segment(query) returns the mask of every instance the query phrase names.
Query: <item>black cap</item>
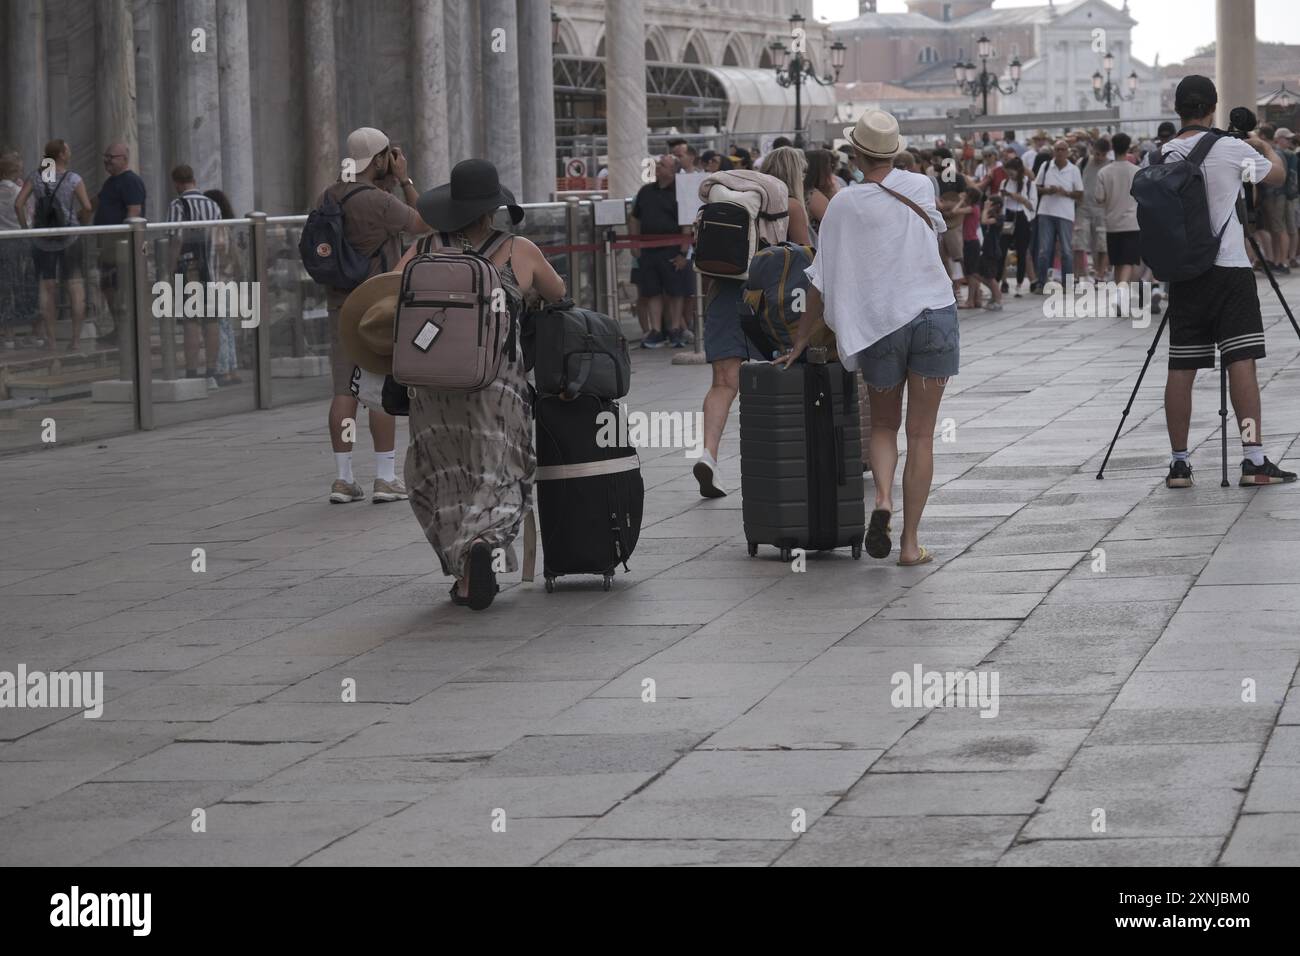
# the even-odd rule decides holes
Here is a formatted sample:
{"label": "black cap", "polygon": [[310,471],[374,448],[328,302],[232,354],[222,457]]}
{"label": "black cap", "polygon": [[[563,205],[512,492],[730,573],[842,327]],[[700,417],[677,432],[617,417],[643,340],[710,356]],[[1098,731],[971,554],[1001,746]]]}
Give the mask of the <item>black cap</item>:
{"label": "black cap", "polygon": [[[1217,105],[1217,91],[1213,82],[1207,77],[1199,75],[1187,75],[1178,83],[1175,93],[1175,109],[1180,116],[1195,115],[1203,115],[1212,111]],[[1202,107],[1195,110],[1191,107]]]}

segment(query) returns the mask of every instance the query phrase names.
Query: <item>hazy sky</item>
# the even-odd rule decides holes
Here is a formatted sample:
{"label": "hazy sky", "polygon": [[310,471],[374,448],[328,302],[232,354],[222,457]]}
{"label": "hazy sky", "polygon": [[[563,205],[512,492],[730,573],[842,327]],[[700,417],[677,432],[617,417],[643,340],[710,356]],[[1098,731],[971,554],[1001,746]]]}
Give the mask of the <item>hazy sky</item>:
{"label": "hazy sky", "polygon": [[[1198,47],[1213,42],[1215,29],[1215,0],[1129,0],[1130,13],[1138,22],[1132,37],[1132,51],[1142,61],[1150,64],[1157,52],[1162,64],[1182,61]],[[1295,0],[1255,0],[1257,36],[1275,42],[1300,43],[1300,3]],[[849,19],[858,16],[858,0],[813,0],[814,15],[834,20]],[[995,0],[995,8],[1044,5],[1047,0]],[[904,0],[878,0],[879,12],[906,12]],[[1105,0],[1115,7],[1123,6],[1121,0]],[[1243,5],[1252,0],[1232,0]]]}

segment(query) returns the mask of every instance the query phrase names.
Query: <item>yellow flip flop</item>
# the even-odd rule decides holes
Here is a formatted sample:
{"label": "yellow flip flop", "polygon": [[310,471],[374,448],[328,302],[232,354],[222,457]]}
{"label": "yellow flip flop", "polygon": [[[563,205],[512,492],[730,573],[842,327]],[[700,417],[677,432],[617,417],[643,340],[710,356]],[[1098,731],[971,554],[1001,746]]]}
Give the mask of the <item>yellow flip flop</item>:
{"label": "yellow flip flop", "polygon": [[922,545],[918,558],[913,561],[905,561],[900,558],[896,565],[903,567],[912,567],[926,564],[931,562],[935,556]]}

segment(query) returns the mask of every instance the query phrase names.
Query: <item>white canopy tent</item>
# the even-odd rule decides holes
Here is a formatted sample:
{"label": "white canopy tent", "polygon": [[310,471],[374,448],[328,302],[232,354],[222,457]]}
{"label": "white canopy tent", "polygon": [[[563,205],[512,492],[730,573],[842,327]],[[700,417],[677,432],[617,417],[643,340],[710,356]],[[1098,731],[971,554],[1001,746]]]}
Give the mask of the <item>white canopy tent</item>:
{"label": "white canopy tent", "polygon": [[[689,68],[703,71],[715,78],[725,90],[727,102],[726,129],[735,132],[795,130],[795,88],[778,85],[773,70],[725,66],[708,66],[691,64]],[[801,90],[802,121],[805,127],[812,123],[834,120],[836,101],[834,88],[807,79]]]}

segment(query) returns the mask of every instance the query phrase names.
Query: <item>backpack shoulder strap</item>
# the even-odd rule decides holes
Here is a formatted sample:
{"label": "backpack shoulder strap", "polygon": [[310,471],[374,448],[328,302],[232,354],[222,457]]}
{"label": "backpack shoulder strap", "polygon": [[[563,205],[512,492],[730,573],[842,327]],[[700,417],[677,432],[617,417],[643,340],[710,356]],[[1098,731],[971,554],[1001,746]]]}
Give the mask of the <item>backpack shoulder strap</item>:
{"label": "backpack shoulder strap", "polygon": [[930,230],[933,231],[935,227],[929,216],[920,206],[907,196],[903,195],[879,182],[873,180],[872,182],[883,190],[908,206],[920,216]]}
{"label": "backpack shoulder strap", "polygon": [[484,241],[477,250],[477,254],[490,260],[505,242],[513,239],[513,235],[501,230],[494,230]]}
{"label": "backpack shoulder strap", "polygon": [[371,189],[377,188],[372,185],[366,184],[360,184],[357,188],[349,191],[338,203],[341,209],[345,205],[347,201],[360,192]]}
{"label": "backpack shoulder strap", "polygon": [[1218,140],[1224,135],[1216,130],[1208,130],[1187,155],[1186,161],[1198,166],[1202,164],[1208,153]]}

